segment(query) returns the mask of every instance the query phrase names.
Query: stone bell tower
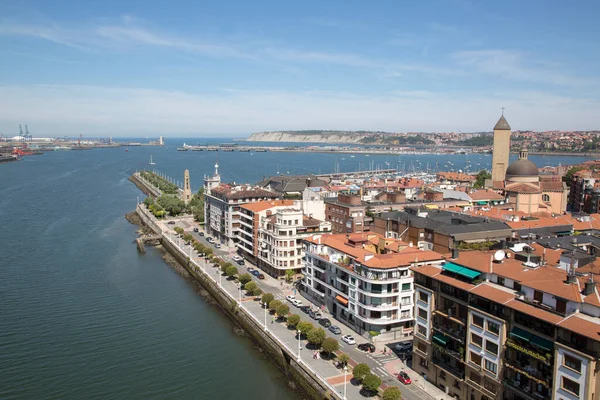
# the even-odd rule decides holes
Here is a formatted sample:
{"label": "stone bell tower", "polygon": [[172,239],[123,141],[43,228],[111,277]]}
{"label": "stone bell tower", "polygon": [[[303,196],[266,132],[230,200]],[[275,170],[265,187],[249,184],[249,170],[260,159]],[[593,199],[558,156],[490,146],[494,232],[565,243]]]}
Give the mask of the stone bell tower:
{"label": "stone bell tower", "polygon": [[183,201],[187,204],[191,201],[192,197],[192,193],[191,189],[190,182],[189,170],[186,169],[184,172],[184,180],[183,197]]}

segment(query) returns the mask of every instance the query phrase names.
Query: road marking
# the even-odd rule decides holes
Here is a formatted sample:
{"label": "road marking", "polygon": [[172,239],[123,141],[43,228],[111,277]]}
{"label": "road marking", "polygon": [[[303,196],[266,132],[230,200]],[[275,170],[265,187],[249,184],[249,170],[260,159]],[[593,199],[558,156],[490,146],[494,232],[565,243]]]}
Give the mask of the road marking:
{"label": "road marking", "polygon": [[382,367],[378,367],[376,368],[380,371],[385,375],[391,375],[390,373],[383,368]]}

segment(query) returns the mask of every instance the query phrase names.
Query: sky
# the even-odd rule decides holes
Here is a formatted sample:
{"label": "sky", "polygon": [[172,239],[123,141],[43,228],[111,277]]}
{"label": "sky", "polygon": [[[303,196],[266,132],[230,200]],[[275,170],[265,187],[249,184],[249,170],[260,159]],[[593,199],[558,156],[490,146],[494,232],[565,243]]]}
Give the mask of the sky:
{"label": "sky", "polygon": [[600,1],[553,1],[397,0],[387,1],[319,0],[161,1],[145,0],[61,1],[0,0],[0,130],[6,137],[18,134],[18,124],[27,124],[33,136],[146,136],[160,134],[169,137],[244,137],[254,132],[303,129],[378,130],[393,132],[460,132],[491,131],[503,108],[512,130],[600,130],[600,33],[596,19],[600,12]]}

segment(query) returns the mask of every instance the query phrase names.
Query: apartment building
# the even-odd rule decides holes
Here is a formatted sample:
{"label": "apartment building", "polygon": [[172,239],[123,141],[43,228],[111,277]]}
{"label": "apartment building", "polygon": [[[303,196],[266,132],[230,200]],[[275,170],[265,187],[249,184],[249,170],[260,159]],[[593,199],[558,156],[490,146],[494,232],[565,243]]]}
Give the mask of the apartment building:
{"label": "apartment building", "polygon": [[362,335],[367,336],[369,331],[379,332],[379,339],[403,339],[412,335],[414,318],[413,313],[414,308],[413,301],[414,295],[412,266],[441,264],[442,258],[440,254],[430,251],[421,251],[399,240],[387,239],[380,235],[369,233],[314,235],[305,239],[304,279],[301,288],[305,296],[319,306],[327,309],[332,316]]}
{"label": "apartment building", "polygon": [[600,299],[596,282],[560,268],[530,263],[483,252],[456,253],[442,265],[420,266],[413,268],[415,283],[415,323],[413,368],[429,381],[456,398],[474,400],[504,399],[549,400],[596,399],[600,389],[598,358],[600,354]]}
{"label": "apartment building", "polygon": [[570,211],[577,212],[598,213],[600,209],[600,174],[594,172],[589,170],[584,170],[574,173],[571,178],[570,187],[568,198],[568,208]]}
{"label": "apartment building", "polygon": [[215,174],[212,176],[204,176],[204,188],[205,204],[204,208],[205,226],[206,231],[216,239],[229,246],[234,247],[239,242],[239,234],[241,226],[240,221],[240,207],[245,204],[261,201],[274,200],[278,198],[278,194],[255,186],[231,184],[222,184],[220,180],[220,176],[218,172],[218,164],[215,164]]}
{"label": "apartment building", "polygon": [[305,215],[302,206],[305,202],[297,200],[276,200],[272,201],[263,201],[242,205],[240,209],[238,248],[242,251],[242,255],[253,262],[265,272],[274,277],[283,277],[288,269],[298,273],[302,268],[303,247],[302,239],[310,235],[321,232],[330,232],[332,224]]}

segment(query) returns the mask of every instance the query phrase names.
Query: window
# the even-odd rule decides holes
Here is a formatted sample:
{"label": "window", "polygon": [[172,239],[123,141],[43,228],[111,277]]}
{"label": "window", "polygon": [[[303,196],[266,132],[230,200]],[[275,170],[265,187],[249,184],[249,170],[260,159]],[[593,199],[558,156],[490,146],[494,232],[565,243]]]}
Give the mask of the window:
{"label": "window", "polygon": [[579,396],[580,387],[579,383],[576,382],[571,380],[564,376],[562,378],[562,384],[561,386],[563,390],[567,391],[576,395]]}
{"label": "window", "polygon": [[500,325],[496,323],[489,321],[487,321],[487,331],[497,336],[499,335],[499,333]]}
{"label": "window", "polygon": [[424,337],[427,337],[427,331],[425,327],[423,325],[417,324],[418,333]]}
{"label": "window", "polygon": [[498,355],[498,345],[492,341],[486,340],[485,347],[486,351],[487,351],[495,355]]}
{"label": "window", "polygon": [[406,318],[410,318],[410,310],[404,310],[402,311],[401,312],[401,318],[405,319]]}
{"label": "window", "polygon": [[428,369],[428,362],[426,358],[420,357],[420,363],[419,361],[420,366],[426,369]]}
{"label": "window", "polygon": [[471,342],[478,347],[482,348],[483,344],[483,341],[482,337],[473,333],[471,333]]}
{"label": "window", "polygon": [[405,297],[402,297],[401,302],[402,305],[409,305],[411,302],[411,297],[409,296]]}
{"label": "window", "polygon": [[483,318],[477,315],[472,315],[472,323],[477,326],[481,328],[483,328],[484,324],[484,322]]}
{"label": "window", "polygon": [[501,277],[498,277],[498,284],[502,286],[506,285],[505,284],[505,278]]}
{"label": "window", "polygon": [[581,360],[571,356],[567,354],[564,354],[563,363],[563,365],[578,372],[582,371],[581,370]]}
{"label": "window", "polygon": [[418,310],[418,314],[419,318],[426,320],[428,319],[428,312],[426,310],[419,307]]}
{"label": "window", "polygon": [[479,366],[481,366],[482,356],[474,352],[471,351],[470,354],[470,361],[475,364]]}
{"label": "window", "polygon": [[420,291],[419,294],[419,300],[423,302],[428,303],[428,297],[429,297],[427,293]]}
{"label": "window", "polygon": [[[492,393],[496,394],[497,393],[497,389],[495,385],[487,379],[484,381],[484,385],[485,389]],[[483,396],[482,399],[486,397],[484,396]]]}
{"label": "window", "polygon": [[418,351],[419,349],[422,353],[427,354],[427,345],[424,343],[419,341],[417,345]]}
{"label": "window", "polygon": [[444,380],[446,379],[446,375],[445,371],[441,370],[440,370],[439,374],[439,378]]}
{"label": "window", "polygon": [[478,374],[472,371],[471,371],[469,376],[469,380],[479,385],[481,384],[481,376]]}
{"label": "window", "polygon": [[411,289],[411,283],[403,283],[402,286],[402,291],[410,291]]}
{"label": "window", "polygon": [[485,362],[485,369],[495,375],[497,372],[497,365],[493,362],[489,360],[486,359]]}
{"label": "window", "polygon": [[543,194],[542,196],[542,200],[545,202],[549,202],[550,200],[550,196],[547,194]]}

